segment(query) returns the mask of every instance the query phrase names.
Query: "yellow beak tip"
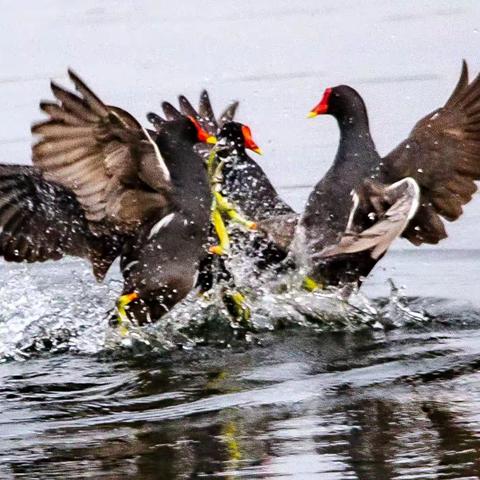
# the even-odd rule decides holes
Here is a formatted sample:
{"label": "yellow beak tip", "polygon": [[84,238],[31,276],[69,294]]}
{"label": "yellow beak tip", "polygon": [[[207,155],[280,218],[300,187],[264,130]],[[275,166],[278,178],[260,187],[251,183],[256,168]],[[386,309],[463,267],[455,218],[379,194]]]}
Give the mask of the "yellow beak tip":
{"label": "yellow beak tip", "polygon": [[217,142],[217,138],[214,136],[209,136],[208,138],[207,136],[206,143],[211,144],[216,144]]}
{"label": "yellow beak tip", "polygon": [[307,114],[307,118],[313,118],[317,116],[318,115],[315,111],[311,111]]}
{"label": "yellow beak tip", "polygon": [[259,155],[263,155],[263,150],[261,148],[257,148],[253,151]]}

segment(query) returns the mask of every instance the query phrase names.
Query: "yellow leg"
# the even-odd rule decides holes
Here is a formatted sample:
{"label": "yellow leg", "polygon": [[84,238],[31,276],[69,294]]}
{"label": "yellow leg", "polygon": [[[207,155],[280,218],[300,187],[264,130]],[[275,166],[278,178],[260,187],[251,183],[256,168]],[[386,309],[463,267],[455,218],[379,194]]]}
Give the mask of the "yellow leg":
{"label": "yellow leg", "polygon": [[229,460],[232,465],[232,467],[237,465],[242,458],[240,447],[237,439],[238,435],[236,423],[233,421],[229,421],[222,429],[222,434],[227,447],[228,452]]}
{"label": "yellow leg", "polygon": [[137,293],[135,292],[129,294],[125,294],[119,297],[116,307],[117,309],[117,317],[119,330],[121,336],[126,336],[128,333],[128,326],[130,323],[125,307],[130,303],[139,297]]}
{"label": "yellow leg", "polygon": [[214,191],[219,187],[221,186],[223,178],[223,173],[222,173],[225,162],[224,160],[221,160],[216,166],[214,170],[213,169],[213,164],[212,167],[212,171],[210,174],[211,183]]}
{"label": "yellow leg", "polygon": [[212,186],[212,192],[219,209],[222,213],[226,213],[229,218],[233,221],[244,226],[249,229],[256,230],[256,224],[240,215],[236,207],[223,196],[217,189],[221,186],[222,176],[222,172],[225,162],[222,160],[214,167],[212,158],[210,153],[209,160],[209,164],[210,168],[209,173]]}
{"label": "yellow leg", "polygon": [[219,240],[219,244],[210,247],[209,252],[219,255],[224,255],[229,252],[230,244],[229,235],[227,231],[226,227],[221,214],[215,202],[213,208],[211,216],[213,224]]}
{"label": "yellow leg", "polygon": [[216,147],[213,147],[209,154],[209,155],[206,162],[207,166],[207,172],[210,179],[213,180],[213,178],[216,174],[216,170],[217,171],[219,167],[215,165],[215,161],[216,157],[217,149]]}
{"label": "yellow leg", "polygon": [[236,223],[240,224],[251,230],[256,230],[256,226],[255,222],[248,220],[238,213],[238,212],[234,205],[227,200],[223,195],[216,191],[213,192],[213,193],[218,209],[222,212],[226,213],[229,218]]}
{"label": "yellow leg", "polygon": [[238,213],[234,205],[229,202],[226,198],[217,191],[221,184],[224,161],[220,161],[215,165],[216,153],[215,147],[210,153],[207,162],[207,166],[208,174],[210,179],[213,198],[211,219],[219,240],[219,244],[210,247],[209,252],[219,255],[224,255],[228,253],[230,248],[230,241],[228,232],[222,214],[226,214],[229,219],[250,229],[256,229],[256,224],[246,219]]}
{"label": "yellow leg", "polygon": [[305,276],[302,283],[302,288],[310,292],[323,289],[324,285],[321,283],[316,281],[310,277],[309,276]]}
{"label": "yellow leg", "polygon": [[250,327],[251,310],[247,304],[246,298],[240,291],[236,290],[226,290],[224,293],[224,299],[227,303],[227,307],[230,306],[230,311],[236,319],[242,321],[245,327]]}

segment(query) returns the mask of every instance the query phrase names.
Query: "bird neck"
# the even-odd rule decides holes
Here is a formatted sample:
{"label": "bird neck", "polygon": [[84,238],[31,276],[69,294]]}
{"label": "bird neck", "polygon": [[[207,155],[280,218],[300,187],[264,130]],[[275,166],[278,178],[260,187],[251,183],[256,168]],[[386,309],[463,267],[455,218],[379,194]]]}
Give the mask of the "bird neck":
{"label": "bird neck", "polygon": [[176,206],[182,210],[193,210],[197,207],[201,208],[205,208],[205,204],[209,201],[210,188],[206,168],[202,159],[193,149],[193,147],[185,142],[175,142],[171,145],[163,145],[162,152],[171,176],[171,181],[174,188],[174,195]]}
{"label": "bird neck", "polygon": [[230,148],[219,151],[217,155],[220,159],[225,161],[225,165],[230,164],[230,165],[235,164],[238,162],[247,161],[251,161],[246,152],[245,148],[242,146],[235,145]]}
{"label": "bird neck", "polygon": [[356,109],[350,109],[343,111],[336,115],[336,119],[340,130],[341,141],[350,140],[357,137],[362,138],[370,138],[370,133],[368,116],[364,108],[360,108]]}
{"label": "bird neck", "polygon": [[364,109],[351,110],[353,111],[344,112],[336,117],[340,131],[340,138],[339,145],[334,165],[339,167],[343,164],[347,164],[351,167],[354,165],[363,172],[370,169],[379,157],[374,143],[370,134],[369,123],[367,114]]}

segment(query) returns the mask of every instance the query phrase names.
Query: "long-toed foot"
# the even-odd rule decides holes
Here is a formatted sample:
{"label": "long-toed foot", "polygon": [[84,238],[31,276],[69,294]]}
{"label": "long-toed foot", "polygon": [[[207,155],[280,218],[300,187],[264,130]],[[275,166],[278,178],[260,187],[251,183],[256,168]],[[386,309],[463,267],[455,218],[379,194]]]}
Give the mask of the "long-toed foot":
{"label": "long-toed foot", "polygon": [[221,212],[226,214],[232,221],[236,223],[244,226],[250,230],[256,230],[257,228],[256,223],[247,219],[242,215],[239,212],[235,205],[226,199],[220,192],[214,191],[213,193],[217,208]]}
{"label": "long-toed foot", "polygon": [[241,326],[245,328],[250,330],[252,329],[251,316],[251,310],[247,302],[246,298],[240,291],[236,290],[226,289],[223,294],[224,303],[227,309],[234,319],[239,322]]}

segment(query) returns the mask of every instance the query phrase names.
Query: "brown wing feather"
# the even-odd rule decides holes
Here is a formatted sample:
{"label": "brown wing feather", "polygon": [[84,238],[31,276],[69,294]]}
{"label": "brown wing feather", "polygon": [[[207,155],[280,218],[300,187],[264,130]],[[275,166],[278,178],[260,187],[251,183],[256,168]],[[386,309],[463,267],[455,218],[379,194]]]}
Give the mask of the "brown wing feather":
{"label": "brown wing feather", "polygon": [[97,279],[101,280],[114,260],[118,255],[122,239],[117,235],[107,237],[94,235],[90,230],[83,210],[73,193],[62,185],[46,181],[38,170],[33,167],[13,165],[0,165],[0,254],[6,261],[21,262],[42,262],[48,260],[57,260],[68,254],[87,259],[91,262]]}
{"label": "brown wing feather", "polygon": [[451,96],[443,107],[432,112],[417,123],[408,138],[383,159],[380,180],[386,183],[391,183],[408,176],[416,180],[421,190],[421,203],[417,213],[408,226],[403,235],[416,245],[423,243],[437,243],[447,236],[440,216],[450,221],[457,219],[462,213],[462,206],[469,202],[477,187],[473,181],[480,179],[480,74],[469,84],[467,65],[463,62],[461,76]]}
{"label": "brown wing feather", "polygon": [[[41,137],[33,146],[33,162],[43,173],[46,180],[53,181],[71,190],[75,195],[83,209],[93,231],[97,228],[96,224],[102,222],[102,230],[108,224],[126,231],[133,229],[156,209],[162,209],[167,202],[166,193],[170,186],[169,172],[156,146],[147,131],[127,112],[117,107],[105,105],[84,83],[74,72],[69,71],[69,75],[79,95],[72,93],[52,82],[52,92],[59,103],[41,102],[41,109],[49,115],[49,120],[32,125],[32,133]],[[127,198],[134,203],[134,208],[130,208]]]}
{"label": "brown wing feather", "polygon": [[295,213],[290,214],[278,215],[257,222],[257,227],[258,231],[266,235],[272,243],[273,242],[280,250],[288,251],[294,238],[295,232],[299,219],[299,215]]}
{"label": "brown wing feather", "polygon": [[364,184],[355,194],[355,201],[347,228],[337,244],[325,248],[313,257],[318,258],[327,258],[342,255],[349,255],[369,251],[371,259],[376,260],[383,256],[395,239],[400,236],[417,210],[419,201],[419,187],[413,179],[407,178],[387,187],[380,185],[368,180]]}
{"label": "brown wing feather", "polygon": [[235,101],[227,107],[221,115],[219,121],[218,120],[219,128],[221,129],[225,123],[231,122],[234,118],[239,105],[239,101]]}
{"label": "brown wing feather", "polygon": [[208,92],[204,90],[201,92],[198,111],[194,108],[189,100],[183,95],[179,96],[179,103],[181,112],[185,115],[192,116],[198,120],[204,130],[208,132],[211,135],[217,135],[222,127],[225,123],[233,120],[239,104],[238,102],[234,102],[228,106],[220,116],[216,118],[212,107]]}

